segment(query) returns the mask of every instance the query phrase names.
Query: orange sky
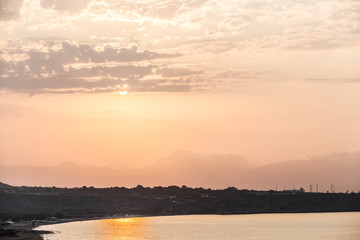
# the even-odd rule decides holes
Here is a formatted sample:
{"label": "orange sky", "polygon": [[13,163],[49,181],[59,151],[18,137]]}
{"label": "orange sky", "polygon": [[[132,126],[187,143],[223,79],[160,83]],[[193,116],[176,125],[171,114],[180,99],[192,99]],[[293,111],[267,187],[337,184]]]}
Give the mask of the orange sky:
{"label": "orange sky", "polygon": [[110,166],[119,168],[128,167],[139,167],[153,162],[179,148],[196,152],[211,153],[232,153],[242,155],[260,164],[275,161],[301,159],[308,155],[319,155],[332,152],[355,151],[359,149],[360,133],[360,111],[360,98],[356,84],[337,84],[333,85],[293,83],[263,83],[246,85],[235,91],[227,92],[202,92],[150,94],[146,93],[130,93],[124,96],[116,93],[99,94],[49,95],[41,95],[30,97],[20,95],[4,94],[1,100],[2,113],[0,131],[1,162],[6,164],[49,165],[65,161]]}
{"label": "orange sky", "polygon": [[231,153],[241,155],[258,164],[283,160],[303,159],[307,156],[360,150],[360,66],[360,2],[351,0],[267,1],[221,1],[203,0],[185,1],[137,1],[87,0],[72,1],[48,0],[37,1],[23,0],[1,0],[0,26],[0,164],[49,165],[67,161],[119,168],[138,167],[149,164],[177,149],[203,153]]}

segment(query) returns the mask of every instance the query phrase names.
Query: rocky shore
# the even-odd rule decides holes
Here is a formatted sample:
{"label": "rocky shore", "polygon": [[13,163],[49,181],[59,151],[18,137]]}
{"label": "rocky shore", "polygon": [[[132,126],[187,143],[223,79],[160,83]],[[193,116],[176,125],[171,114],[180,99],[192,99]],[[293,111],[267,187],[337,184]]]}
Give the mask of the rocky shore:
{"label": "rocky shore", "polygon": [[14,225],[10,226],[6,226],[0,227],[0,239],[3,240],[43,240],[42,234],[50,234],[54,232],[48,231],[34,230],[35,226],[36,228],[37,226],[32,225],[32,222],[22,222],[20,223],[15,223]]}

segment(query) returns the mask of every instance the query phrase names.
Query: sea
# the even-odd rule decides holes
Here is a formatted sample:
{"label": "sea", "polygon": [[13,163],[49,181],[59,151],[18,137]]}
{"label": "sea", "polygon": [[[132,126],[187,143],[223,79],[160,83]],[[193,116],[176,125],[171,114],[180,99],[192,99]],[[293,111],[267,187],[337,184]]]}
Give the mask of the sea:
{"label": "sea", "polygon": [[47,225],[43,225],[35,229],[38,230],[50,230],[56,232],[53,234],[49,234],[42,236],[47,240],[146,240],[187,240],[191,239],[202,240],[274,240],[360,240],[360,212],[341,212],[339,213],[311,213],[267,214],[223,215],[191,215],[169,216],[147,217],[130,217],[114,219],[93,220]]}

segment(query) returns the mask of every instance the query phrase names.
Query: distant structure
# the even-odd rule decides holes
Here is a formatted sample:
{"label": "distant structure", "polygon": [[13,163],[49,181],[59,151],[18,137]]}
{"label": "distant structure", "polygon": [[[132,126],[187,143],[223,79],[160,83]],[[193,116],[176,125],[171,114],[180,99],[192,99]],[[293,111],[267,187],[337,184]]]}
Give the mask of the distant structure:
{"label": "distant structure", "polygon": [[309,192],[312,193],[313,191],[313,185],[310,185],[309,188]]}
{"label": "distant structure", "polygon": [[316,191],[318,194],[318,184],[316,184]]}
{"label": "distant structure", "polygon": [[291,190],[283,190],[283,193],[294,194],[300,194],[305,193],[305,192],[304,188],[299,188],[301,189],[297,190],[295,188]]}

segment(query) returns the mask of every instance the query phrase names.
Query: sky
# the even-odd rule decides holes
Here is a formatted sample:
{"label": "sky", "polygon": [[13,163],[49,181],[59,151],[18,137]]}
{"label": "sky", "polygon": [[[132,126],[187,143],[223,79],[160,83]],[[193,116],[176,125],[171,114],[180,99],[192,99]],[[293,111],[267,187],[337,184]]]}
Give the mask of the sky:
{"label": "sky", "polygon": [[279,161],[301,159],[316,155],[360,151],[360,0],[300,0],[296,1],[274,0],[187,0],[121,0],[0,0],[0,164],[51,165],[66,161],[118,168],[142,167],[179,149],[202,153],[237,154],[260,164]]}

